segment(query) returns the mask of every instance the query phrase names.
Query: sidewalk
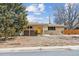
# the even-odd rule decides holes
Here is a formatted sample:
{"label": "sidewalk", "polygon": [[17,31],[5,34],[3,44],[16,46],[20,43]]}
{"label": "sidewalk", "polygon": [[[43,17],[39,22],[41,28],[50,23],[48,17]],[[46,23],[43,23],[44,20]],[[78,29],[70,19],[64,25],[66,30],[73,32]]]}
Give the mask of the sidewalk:
{"label": "sidewalk", "polygon": [[51,51],[50,50],[54,51],[55,49],[55,51],[58,50],[79,50],[79,46],[51,46],[47,47],[25,47],[13,48],[0,48],[0,53],[11,52],[15,52],[28,51],[26,52],[30,51],[28,52],[33,51],[43,51],[41,50],[45,51],[43,50],[49,51],[47,50]]}

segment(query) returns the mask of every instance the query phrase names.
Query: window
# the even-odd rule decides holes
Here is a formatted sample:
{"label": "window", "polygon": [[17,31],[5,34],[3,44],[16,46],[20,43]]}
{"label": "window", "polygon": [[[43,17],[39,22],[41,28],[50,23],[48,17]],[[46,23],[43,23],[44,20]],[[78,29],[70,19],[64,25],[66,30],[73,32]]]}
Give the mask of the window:
{"label": "window", "polygon": [[31,29],[33,27],[31,26],[26,27]]}
{"label": "window", "polygon": [[48,30],[55,30],[55,27],[48,27]]}

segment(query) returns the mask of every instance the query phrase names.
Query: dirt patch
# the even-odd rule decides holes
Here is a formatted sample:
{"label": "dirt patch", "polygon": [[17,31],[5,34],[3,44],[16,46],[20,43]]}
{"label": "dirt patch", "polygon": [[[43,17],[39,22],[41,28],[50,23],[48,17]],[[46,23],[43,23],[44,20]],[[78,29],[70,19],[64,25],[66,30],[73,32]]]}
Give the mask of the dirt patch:
{"label": "dirt patch", "polygon": [[12,40],[7,40],[5,43],[5,41],[2,43],[0,43],[0,48],[4,48],[13,47],[31,47],[44,46],[59,46],[72,45],[79,45],[79,37],[74,37],[76,38],[70,37],[56,36],[47,37],[45,36],[29,36],[31,37],[27,36],[16,36],[18,37],[14,37],[16,38]]}

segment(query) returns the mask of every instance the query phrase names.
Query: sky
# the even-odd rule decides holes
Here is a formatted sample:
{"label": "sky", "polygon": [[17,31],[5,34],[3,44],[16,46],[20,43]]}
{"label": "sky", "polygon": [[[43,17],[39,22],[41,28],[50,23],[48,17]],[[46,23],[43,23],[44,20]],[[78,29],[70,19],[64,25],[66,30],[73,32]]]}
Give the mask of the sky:
{"label": "sky", "polygon": [[55,11],[57,7],[62,7],[66,4],[62,3],[24,3],[22,4],[26,7],[26,11],[28,11],[28,15],[27,18],[29,22],[33,22],[44,23],[49,23],[49,17],[50,15],[51,23],[54,23],[55,18],[54,15]]}

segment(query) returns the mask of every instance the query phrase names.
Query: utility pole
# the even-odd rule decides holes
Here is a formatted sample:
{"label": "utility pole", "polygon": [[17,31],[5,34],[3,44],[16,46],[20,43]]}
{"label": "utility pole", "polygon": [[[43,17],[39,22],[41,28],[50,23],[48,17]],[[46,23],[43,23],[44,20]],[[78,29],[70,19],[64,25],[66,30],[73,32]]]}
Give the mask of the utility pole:
{"label": "utility pole", "polygon": [[48,21],[49,19],[49,24],[51,24],[51,21],[50,16],[49,14],[49,18]]}

